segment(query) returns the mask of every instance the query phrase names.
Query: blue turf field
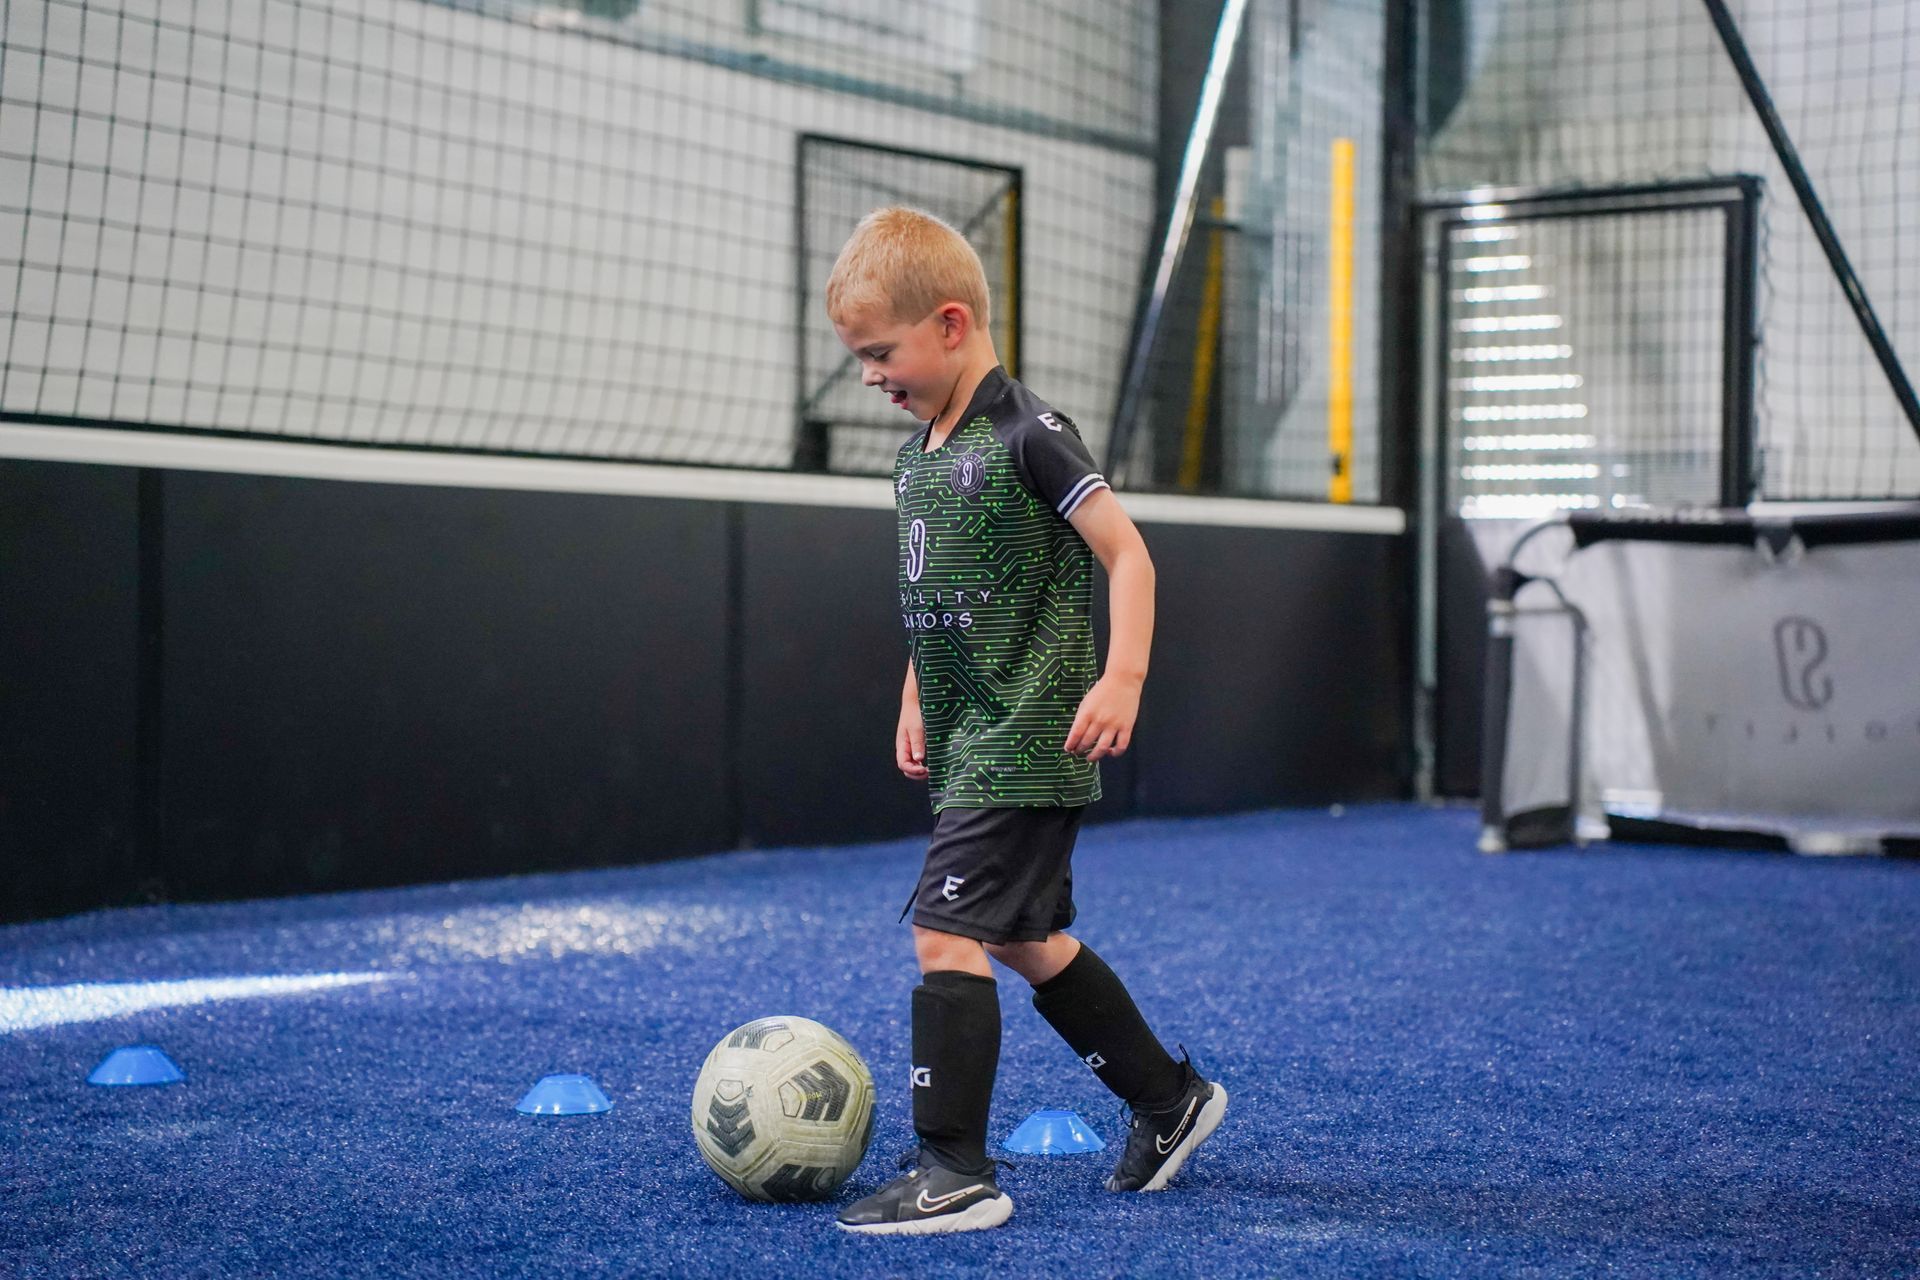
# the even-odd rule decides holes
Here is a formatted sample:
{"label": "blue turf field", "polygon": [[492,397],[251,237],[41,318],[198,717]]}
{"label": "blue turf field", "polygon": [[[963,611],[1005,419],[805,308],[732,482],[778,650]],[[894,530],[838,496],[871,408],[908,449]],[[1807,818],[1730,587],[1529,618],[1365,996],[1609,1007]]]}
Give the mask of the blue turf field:
{"label": "blue turf field", "polygon": [[[867,1055],[882,1093],[874,1149],[840,1202],[875,1186],[910,1139],[905,1094],[910,947],[896,916],[918,864],[918,843],[732,855],[628,870],[278,902],[111,912],[0,931],[0,1275],[1060,1275],[1065,1276],[1920,1275],[1920,864],[1641,848],[1487,858],[1472,852],[1472,814],[1386,806],[1091,829],[1076,856],[1080,930],[1136,989],[1152,1023],[1233,1090],[1228,1122],[1167,1195],[1120,1198],[1098,1189],[1109,1156],[1026,1158],[1003,1181],[1018,1205],[1009,1228],[976,1236],[882,1241],[842,1237],[825,1207],[745,1205],[699,1163],[688,1132],[689,1086],[712,1041],[755,1014],[801,1012],[841,1030]],[[1027,1005],[1024,983],[1008,974],[996,1137],[1037,1106],[1076,1108],[1113,1141],[1118,1108]],[[142,992],[65,986],[323,973],[384,976],[319,990],[165,1006],[84,1022],[78,1009]],[[166,1047],[190,1079],[166,1089],[92,1089],[82,1079],[110,1047],[147,1040]],[[511,1106],[539,1075],[591,1073],[617,1103],[602,1117],[530,1120]]]}

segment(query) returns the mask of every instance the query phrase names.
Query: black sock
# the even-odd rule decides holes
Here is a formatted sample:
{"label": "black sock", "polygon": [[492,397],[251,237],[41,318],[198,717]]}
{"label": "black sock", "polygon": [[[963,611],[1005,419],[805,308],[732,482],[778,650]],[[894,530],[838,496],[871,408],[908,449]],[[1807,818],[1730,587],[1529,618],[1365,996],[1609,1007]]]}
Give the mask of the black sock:
{"label": "black sock", "polygon": [[1033,1005],[1113,1093],[1136,1109],[1161,1109],[1177,1100],[1184,1082],[1183,1071],[1152,1033],[1122,981],[1084,942],[1073,960],[1055,977],[1034,987]]}
{"label": "black sock", "polygon": [[912,1110],[914,1127],[926,1154],[942,1165],[965,1176],[990,1172],[993,1166],[986,1154],[988,1116],[1001,1043],[1001,1025],[996,981],[959,970],[927,973],[912,994]]}

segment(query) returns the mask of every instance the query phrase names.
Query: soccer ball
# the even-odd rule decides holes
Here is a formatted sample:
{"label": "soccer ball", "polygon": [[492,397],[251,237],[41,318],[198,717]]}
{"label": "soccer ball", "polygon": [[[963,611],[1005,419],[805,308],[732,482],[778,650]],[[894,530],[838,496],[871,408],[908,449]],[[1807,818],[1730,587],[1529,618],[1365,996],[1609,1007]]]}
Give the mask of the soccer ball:
{"label": "soccer ball", "polygon": [[691,1118],[696,1145],[709,1167],[744,1196],[758,1202],[826,1199],[844,1183],[863,1158],[871,1135],[875,1096],[870,1071],[853,1046],[830,1029],[805,1017],[779,1016],[757,1019],[734,1030],[709,1053],[694,1085]]}

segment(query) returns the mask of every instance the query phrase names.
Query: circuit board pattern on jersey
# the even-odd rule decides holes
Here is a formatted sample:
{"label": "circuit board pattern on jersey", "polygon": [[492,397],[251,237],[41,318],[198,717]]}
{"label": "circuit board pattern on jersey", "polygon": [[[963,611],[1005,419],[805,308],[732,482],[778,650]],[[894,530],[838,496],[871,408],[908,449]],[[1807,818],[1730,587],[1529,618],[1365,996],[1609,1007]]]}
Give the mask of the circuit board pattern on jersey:
{"label": "circuit board pattern on jersey", "polygon": [[902,621],[909,633],[927,734],[927,759],[935,811],[948,806],[1082,805],[1100,797],[1097,766],[1062,750],[1078,707],[1097,675],[1091,620],[1093,554],[1072,526],[1022,484],[1017,464],[991,417],[980,415],[959,424],[940,448],[923,453],[924,432],[901,450],[894,473],[900,539],[899,588]]}

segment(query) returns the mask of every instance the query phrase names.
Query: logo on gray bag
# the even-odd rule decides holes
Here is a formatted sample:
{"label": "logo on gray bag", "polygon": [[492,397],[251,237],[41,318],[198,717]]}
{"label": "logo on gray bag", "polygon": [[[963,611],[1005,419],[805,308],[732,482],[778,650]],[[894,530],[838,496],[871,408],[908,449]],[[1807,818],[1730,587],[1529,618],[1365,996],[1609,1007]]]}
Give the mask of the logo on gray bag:
{"label": "logo on gray bag", "polygon": [[1828,639],[1823,628],[1814,620],[1801,616],[1790,616],[1779,619],[1774,628],[1774,637],[1783,696],[1792,707],[1805,711],[1818,711],[1832,701],[1835,690],[1831,676],[1819,672],[1829,653]]}

